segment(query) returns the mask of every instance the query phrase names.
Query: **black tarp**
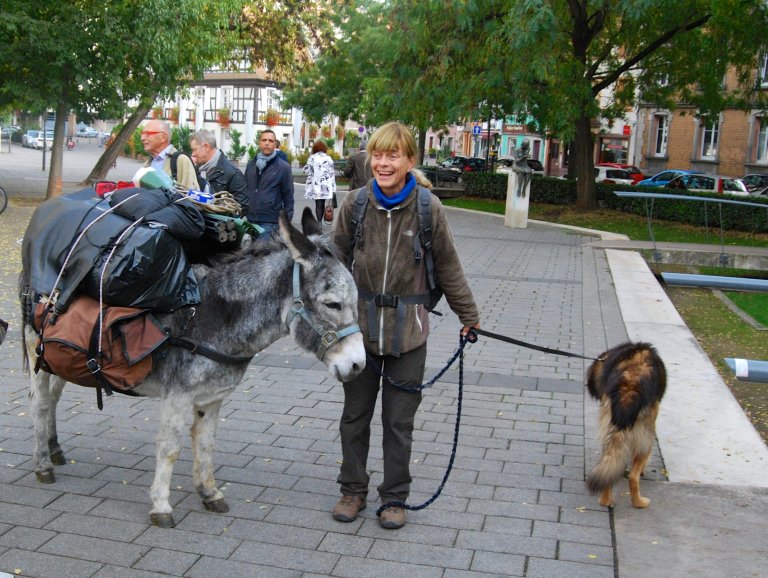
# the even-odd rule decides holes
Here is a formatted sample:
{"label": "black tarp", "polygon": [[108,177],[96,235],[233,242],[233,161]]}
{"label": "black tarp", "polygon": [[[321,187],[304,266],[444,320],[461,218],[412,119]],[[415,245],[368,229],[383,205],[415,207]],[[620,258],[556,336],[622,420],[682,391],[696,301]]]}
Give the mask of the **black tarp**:
{"label": "black tarp", "polygon": [[[172,311],[182,306],[198,303],[200,297],[197,282],[182,245],[171,233],[167,224],[142,223],[128,230],[135,221],[109,211],[109,202],[97,197],[93,188],[49,199],[35,210],[23,240],[22,257],[27,284],[37,293],[50,294],[55,287],[59,291],[56,310],[64,312],[75,293],[83,292],[99,300],[103,265],[108,260],[101,295],[104,302],[111,305],[145,308],[160,311]],[[204,226],[202,217],[192,203],[184,202],[183,212],[189,216],[189,206],[199,214],[181,220],[188,224],[199,220],[199,237]],[[149,198],[158,197],[160,192],[141,189],[129,189]]]}

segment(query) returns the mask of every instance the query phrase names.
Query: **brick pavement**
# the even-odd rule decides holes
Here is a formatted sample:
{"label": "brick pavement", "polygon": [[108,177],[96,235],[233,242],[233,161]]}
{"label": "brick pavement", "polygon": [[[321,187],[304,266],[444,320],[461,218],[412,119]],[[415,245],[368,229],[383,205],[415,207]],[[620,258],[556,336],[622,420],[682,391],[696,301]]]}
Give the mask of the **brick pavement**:
{"label": "brick pavement", "polygon": [[[57,468],[57,484],[40,486],[31,471],[32,427],[27,401],[27,379],[21,372],[15,290],[19,239],[32,209],[12,205],[0,220],[0,316],[12,322],[7,342],[0,349],[0,372],[4,402],[0,424],[0,572],[40,577],[259,576],[418,577],[467,578],[486,576],[571,577],[617,577],[618,559],[611,514],[584,491],[584,471],[595,461],[595,405],[586,401],[582,381],[585,362],[521,349],[484,339],[468,348],[460,438],[454,469],[441,497],[426,509],[410,514],[408,526],[396,532],[380,529],[375,517],[376,501],[352,524],[336,523],[329,513],[339,494],[335,479],[341,457],[337,430],[343,392],[311,355],[299,351],[289,339],[281,340],[260,354],[222,410],[216,450],[217,476],[232,509],[227,514],[205,513],[192,487],[189,439],[185,439],[170,488],[177,528],[159,529],[148,525],[149,491],[154,467],[154,434],[158,411],[156,401],[115,396],[98,412],[92,390],[68,386],[59,408],[60,439],[69,463]],[[591,248],[588,236],[535,225],[521,231],[504,228],[499,217],[449,210],[449,216],[464,267],[481,308],[483,328],[548,346],[593,355],[627,337],[605,252]],[[458,371],[453,369],[426,394],[418,416],[414,447],[412,505],[425,501],[439,485],[450,455],[458,393]],[[443,304],[444,318],[433,317],[427,375],[434,374],[455,349],[458,321]],[[373,488],[381,479],[380,420],[375,417],[370,463]],[[664,466],[656,450],[646,480],[663,480]],[[619,496],[619,508],[629,510],[626,496]]]}

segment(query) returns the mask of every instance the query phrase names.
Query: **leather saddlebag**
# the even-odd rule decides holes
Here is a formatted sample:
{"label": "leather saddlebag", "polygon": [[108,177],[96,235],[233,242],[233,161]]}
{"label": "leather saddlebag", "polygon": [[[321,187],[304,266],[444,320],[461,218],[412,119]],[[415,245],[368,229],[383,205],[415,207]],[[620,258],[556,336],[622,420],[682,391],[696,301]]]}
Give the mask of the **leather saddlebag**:
{"label": "leather saddlebag", "polygon": [[41,336],[38,348],[41,368],[66,380],[83,386],[121,390],[130,390],[143,382],[152,368],[152,352],[167,341],[168,335],[149,310],[126,307],[104,307],[100,332],[99,317],[99,301],[80,294],[74,298],[66,311],[55,318],[51,309],[43,304],[37,304],[35,311],[35,327]]}

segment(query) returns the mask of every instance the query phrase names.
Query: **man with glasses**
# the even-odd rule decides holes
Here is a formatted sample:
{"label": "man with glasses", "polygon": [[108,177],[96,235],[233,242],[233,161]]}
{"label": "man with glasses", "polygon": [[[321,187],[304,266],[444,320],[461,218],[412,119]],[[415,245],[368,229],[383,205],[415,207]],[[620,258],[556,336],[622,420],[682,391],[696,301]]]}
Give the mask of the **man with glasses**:
{"label": "man with glasses", "polygon": [[152,167],[159,171],[163,171],[174,179],[179,187],[185,190],[200,190],[200,186],[192,159],[185,154],[178,151],[170,144],[171,132],[169,125],[165,122],[157,119],[152,119],[144,126],[141,133],[141,141],[146,152],[150,155],[150,159],[145,163],[145,167]]}

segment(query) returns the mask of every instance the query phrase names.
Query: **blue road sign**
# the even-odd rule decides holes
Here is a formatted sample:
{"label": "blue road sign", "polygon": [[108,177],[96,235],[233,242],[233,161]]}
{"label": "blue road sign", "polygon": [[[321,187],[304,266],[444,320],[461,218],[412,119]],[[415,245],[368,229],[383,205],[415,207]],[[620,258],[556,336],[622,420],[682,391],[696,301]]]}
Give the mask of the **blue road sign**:
{"label": "blue road sign", "polygon": [[482,127],[479,125],[474,125],[472,129],[472,134],[475,135],[480,135],[482,131]]}

